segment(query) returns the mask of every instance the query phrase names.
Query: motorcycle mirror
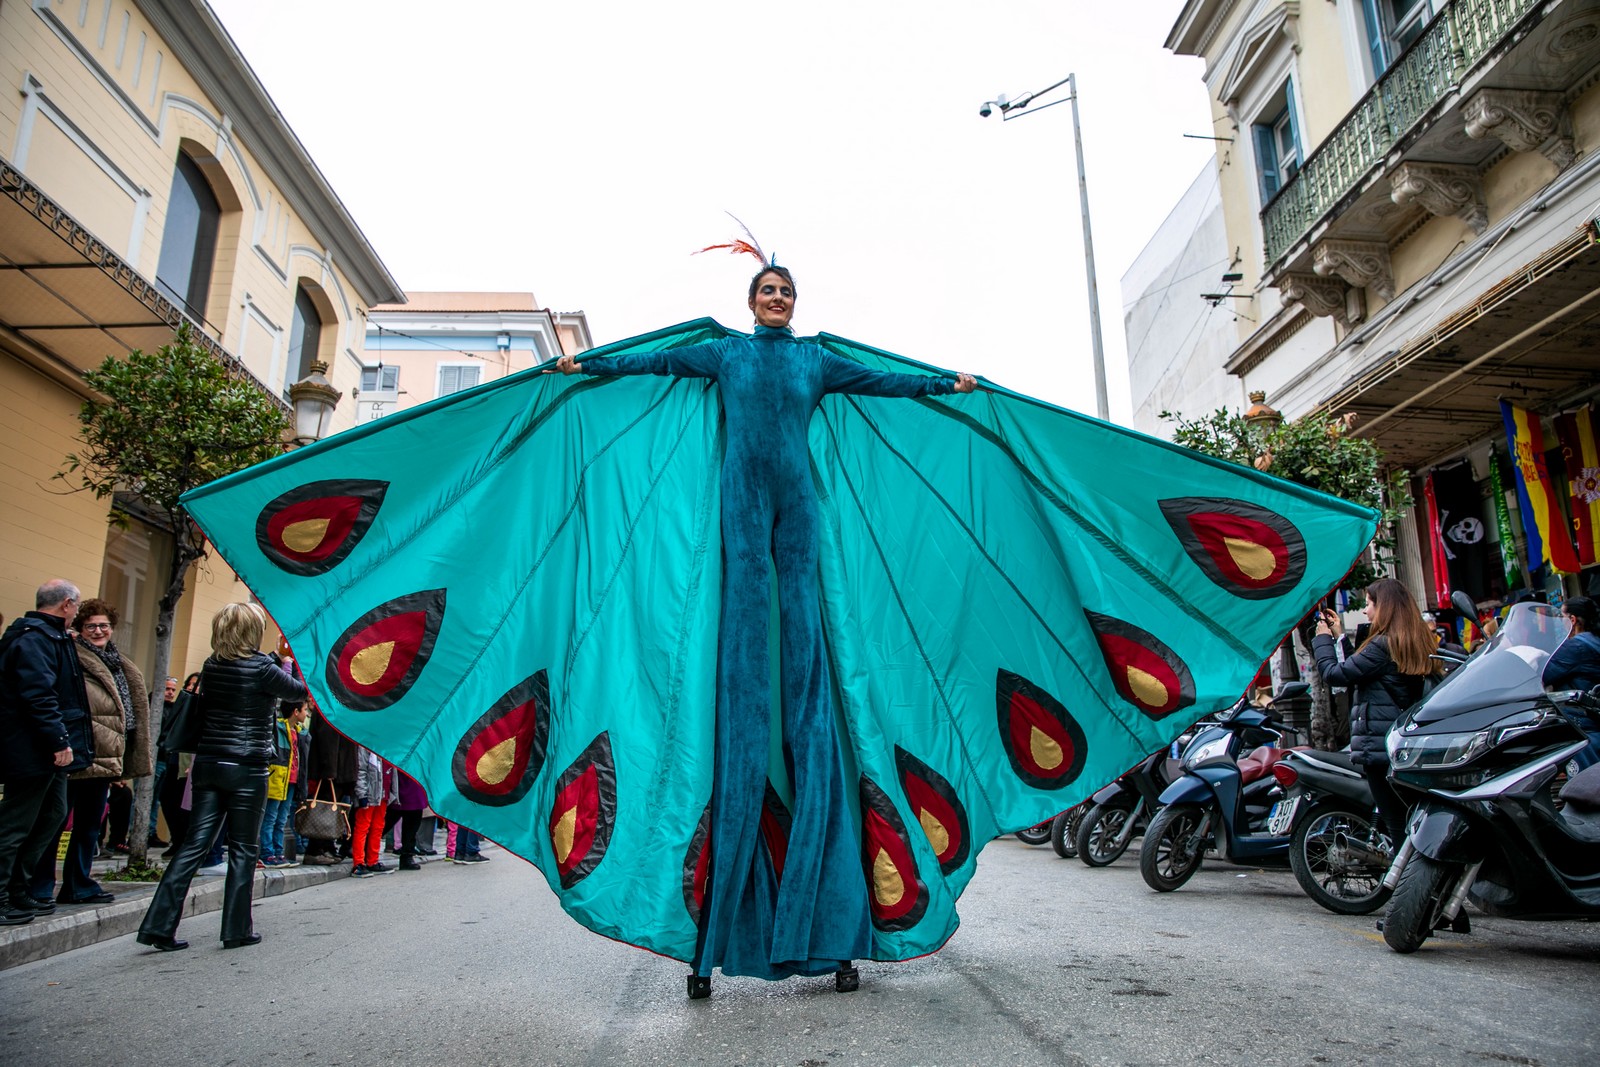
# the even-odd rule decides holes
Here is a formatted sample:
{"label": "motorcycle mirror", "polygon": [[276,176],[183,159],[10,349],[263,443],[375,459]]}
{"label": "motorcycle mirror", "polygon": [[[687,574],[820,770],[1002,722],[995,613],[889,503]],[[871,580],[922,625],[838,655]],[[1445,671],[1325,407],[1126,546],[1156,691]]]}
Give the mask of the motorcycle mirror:
{"label": "motorcycle mirror", "polygon": [[1291,699],[1305,695],[1310,692],[1310,685],[1303,681],[1285,682],[1280,688],[1274,698],[1274,702],[1285,699]]}
{"label": "motorcycle mirror", "polygon": [[1456,590],[1451,593],[1451,604],[1454,609],[1468,619],[1476,623],[1477,617],[1477,607],[1472,598],[1462,590]]}

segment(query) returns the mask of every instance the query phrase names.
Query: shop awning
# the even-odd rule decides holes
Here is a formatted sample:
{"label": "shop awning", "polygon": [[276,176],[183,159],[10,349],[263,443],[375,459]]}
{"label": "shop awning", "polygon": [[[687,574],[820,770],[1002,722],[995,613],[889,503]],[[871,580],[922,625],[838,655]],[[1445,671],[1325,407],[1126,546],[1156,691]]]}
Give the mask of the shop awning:
{"label": "shop awning", "polygon": [[1600,251],[1595,222],[1590,222],[1437,322],[1434,327],[1378,360],[1318,406],[1329,413],[1357,412],[1356,434],[1376,439],[1390,462],[1418,472],[1479,440],[1501,432],[1500,398],[1532,410],[1554,412],[1600,381]]}
{"label": "shop awning", "polygon": [[55,372],[83,372],[98,366],[108,355],[121,356],[135,349],[152,350],[170,341],[179,324],[190,321],[200,342],[237,373],[248,374],[241,363],[143,276],[46,196],[7,161],[0,159],[0,327],[12,340],[19,355],[51,363]]}

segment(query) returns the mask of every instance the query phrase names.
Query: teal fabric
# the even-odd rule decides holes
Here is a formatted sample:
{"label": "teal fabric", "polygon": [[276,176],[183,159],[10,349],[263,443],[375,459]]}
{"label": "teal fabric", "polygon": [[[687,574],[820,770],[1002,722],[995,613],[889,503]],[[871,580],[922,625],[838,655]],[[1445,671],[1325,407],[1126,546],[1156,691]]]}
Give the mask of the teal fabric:
{"label": "teal fabric", "polygon": [[[767,976],[820,971],[845,958],[906,959],[938,949],[957,927],[956,902],[986,841],[1065,809],[1239,694],[1286,631],[1343,576],[1376,528],[1372,511],[985,384],[977,394],[900,398],[929,378],[928,393],[947,393],[951,374],[836,337],[754,339],[700,319],[589,353],[585,368],[689,373],[608,377],[519,374],[363,426],[198,489],[184,503],[285,632],[329,721],[420,780],[436,809],[534,862],[573,916],[597,932],[689,962]],[[754,508],[729,485],[746,461],[782,461],[779,483],[815,500],[815,579],[802,536],[760,544],[760,522],[784,523],[769,500]],[[698,373],[742,374],[765,353],[785,360],[794,377],[781,419],[732,386]],[[728,655],[723,556],[736,543],[740,652],[719,688],[719,636]],[[781,631],[761,584],[801,601],[814,589],[818,614],[786,612]],[[892,381],[894,398],[826,391]],[[800,551],[766,577],[767,549]],[[735,687],[741,692],[739,721],[719,712]],[[801,904],[782,895],[789,883],[811,887]],[[730,539],[726,524],[759,518]]]}

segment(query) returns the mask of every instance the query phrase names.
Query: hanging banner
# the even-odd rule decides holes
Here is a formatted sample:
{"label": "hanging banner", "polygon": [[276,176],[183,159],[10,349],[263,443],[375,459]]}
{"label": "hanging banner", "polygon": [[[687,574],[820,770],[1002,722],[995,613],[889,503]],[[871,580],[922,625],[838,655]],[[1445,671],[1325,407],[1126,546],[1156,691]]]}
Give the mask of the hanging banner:
{"label": "hanging banner", "polygon": [[1436,606],[1442,608],[1449,607],[1452,590],[1448,565],[1448,551],[1441,535],[1441,519],[1433,476],[1430,474],[1423,479],[1423,489],[1427,521],[1427,538]]}
{"label": "hanging banner", "polygon": [[1522,587],[1523,581],[1516,551],[1516,543],[1505,498],[1505,493],[1500,473],[1500,465],[1497,451],[1491,449],[1489,466],[1491,491],[1494,506],[1502,569],[1504,573],[1507,591]]}
{"label": "hanging banner", "polygon": [[1482,597],[1491,579],[1492,567],[1484,520],[1483,500],[1469,462],[1464,461],[1449,467],[1434,469],[1431,478],[1439,519],[1439,531],[1447,563],[1450,588],[1463,590],[1477,599]]}
{"label": "hanging banner", "polygon": [[1564,461],[1577,557],[1581,566],[1591,566],[1600,560],[1600,454],[1597,450],[1592,407],[1586,406],[1556,417],[1557,434]]}
{"label": "hanging banner", "polygon": [[1534,571],[1547,562],[1558,573],[1576,573],[1580,568],[1575,548],[1548,474],[1541,421],[1538,413],[1516,407],[1502,400],[1501,407],[1514,467],[1527,537],[1529,570]]}

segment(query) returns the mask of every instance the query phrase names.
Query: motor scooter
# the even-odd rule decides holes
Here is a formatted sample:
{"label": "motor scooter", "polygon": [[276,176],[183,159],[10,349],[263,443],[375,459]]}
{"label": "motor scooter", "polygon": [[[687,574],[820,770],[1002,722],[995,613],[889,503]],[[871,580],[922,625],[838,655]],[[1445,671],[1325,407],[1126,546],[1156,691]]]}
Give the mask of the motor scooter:
{"label": "motor scooter", "polygon": [[1161,794],[1181,773],[1181,760],[1174,754],[1182,751],[1184,738],[1149,755],[1131,770],[1091,796],[1091,806],[1078,822],[1075,834],[1076,856],[1089,867],[1107,866],[1122,856],[1137,835],[1143,832],[1159,807]]}
{"label": "motor scooter", "polygon": [[1590,740],[1574,720],[1600,714],[1600,690],[1546,693],[1541,680],[1545,663],[1566,637],[1568,627],[1557,609],[1540,603],[1513,605],[1499,631],[1472,657],[1399,718],[1386,739],[1393,786],[1414,805],[1406,836],[1383,883],[1394,890],[1381,926],[1385,941],[1398,953],[1414,952],[1442,925],[1471,928],[1462,909],[1468,900],[1489,915],[1522,919],[1600,918],[1600,765],[1577,773],[1573,758],[1587,749]]}
{"label": "motor scooter", "polygon": [[1196,735],[1182,755],[1182,775],[1159,796],[1161,808],[1147,828],[1140,855],[1140,874],[1154,890],[1166,892],[1178,889],[1201,867],[1207,849],[1214,847],[1225,862],[1258,866],[1287,866],[1289,835],[1268,833],[1267,823],[1271,805],[1270,792],[1277,787],[1269,769],[1284,756],[1284,727],[1270,714],[1273,706],[1309,691],[1307,683],[1295,682],[1284,685],[1265,709],[1256,707],[1243,700],[1217,717],[1217,722]]}
{"label": "motor scooter", "polygon": [[1381,884],[1392,858],[1393,844],[1375,816],[1375,803],[1368,781],[1347,752],[1291,750],[1272,767],[1272,775],[1285,796],[1271,807],[1266,833],[1290,837],[1289,862],[1299,884],[1309,897],[1328,910],[1342,914],[1367,914],[1383,906],[1390,894]]}

